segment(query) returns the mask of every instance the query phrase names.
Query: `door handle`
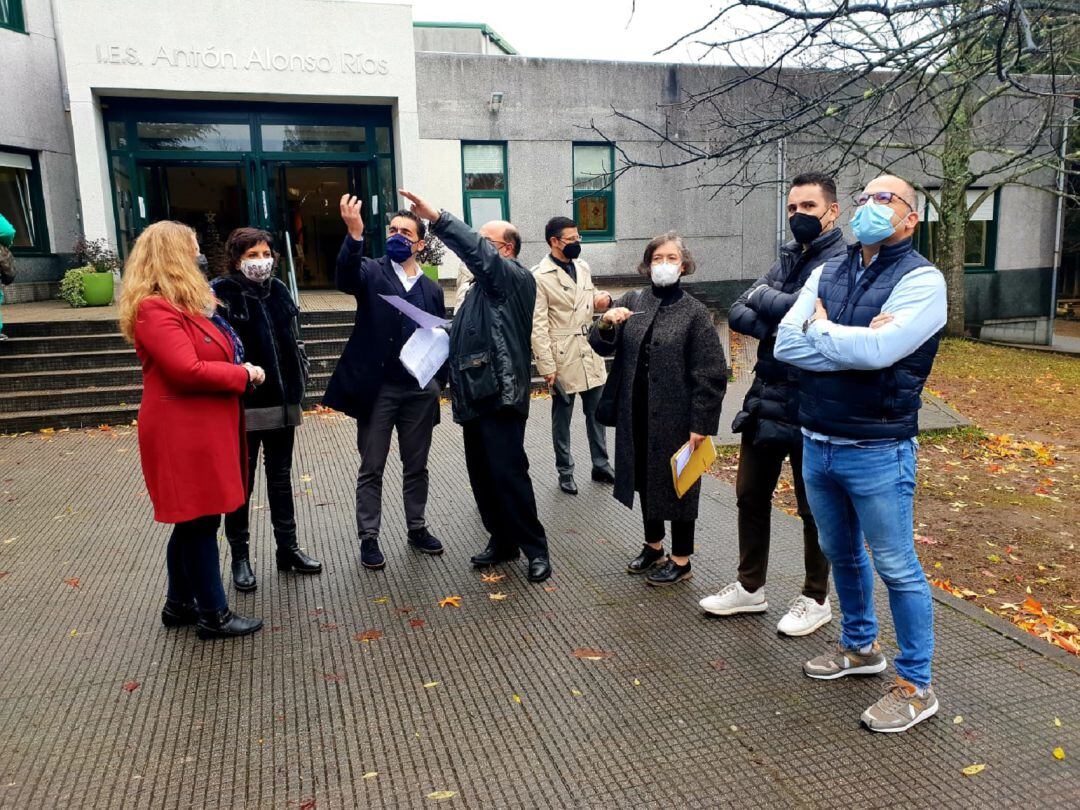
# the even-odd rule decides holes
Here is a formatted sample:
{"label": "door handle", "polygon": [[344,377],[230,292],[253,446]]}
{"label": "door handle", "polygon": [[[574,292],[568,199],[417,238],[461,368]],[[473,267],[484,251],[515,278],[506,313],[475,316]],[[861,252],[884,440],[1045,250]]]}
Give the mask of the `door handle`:
{"label": "door handle", "polygon": [[371,200],[371,211],[372,215],[378,215],[378,195],[372,195]]}
{"label": "door handle", "polygon": [[261,194],[263,213],[264,220],[269,220],[267,198],[266,191],[262,189]]}
{"label": "door handle", "polygon": [[146,212],[144,199],[141,195],[137,197],[138,201],[139,212],[141,220],[146,218]]}

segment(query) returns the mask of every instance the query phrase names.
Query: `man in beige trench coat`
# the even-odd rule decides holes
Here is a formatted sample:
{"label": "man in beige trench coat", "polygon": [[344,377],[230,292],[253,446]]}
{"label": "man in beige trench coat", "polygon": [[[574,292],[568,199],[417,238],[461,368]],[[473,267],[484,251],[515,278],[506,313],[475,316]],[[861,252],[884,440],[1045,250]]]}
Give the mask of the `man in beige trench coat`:
{"label": "man in beige trench coat", "polygon": [[590,448],[593,481],[614,483],[614,475],[608,459],[604,426],[595,421],[595,412],[607,376],[604,361],[589,345],[587,335],[592,324],[594,311],[604,311],[611,305],[609,293],[596,291],[588,264],[580,259],[581,239],[574,220],[561,216],[550,219],[545,228],[545,236],[550,252],[532,271],[536,281],[537,293],[533,319],[532,348],[537,368],[552,391],[552,436],[560,490],[575,496],[578,491],[574,478],[574,462],[570,448],[570,427],[575,397],[580,394]]}

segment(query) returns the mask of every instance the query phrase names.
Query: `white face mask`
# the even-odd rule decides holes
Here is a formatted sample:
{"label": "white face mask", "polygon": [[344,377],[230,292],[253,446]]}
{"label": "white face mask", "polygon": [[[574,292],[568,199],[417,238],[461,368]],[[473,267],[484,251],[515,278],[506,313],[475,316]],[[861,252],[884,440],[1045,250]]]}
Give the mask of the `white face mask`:
{"label": "white face mask", "polygon": [[681,269],[679,265],[674,264],[667,262],[652,265],[651,270],[651,279],[654,284],[659,287],[664,287],[674,285],[679,279]]}
{"label": "white face mask", "polygon": [[240,269],[244,276],[253,282],[260,283],[266,281],[272,273],[274,262],[274,258],[265,258],[263,259],[243,259],[240,263]]}

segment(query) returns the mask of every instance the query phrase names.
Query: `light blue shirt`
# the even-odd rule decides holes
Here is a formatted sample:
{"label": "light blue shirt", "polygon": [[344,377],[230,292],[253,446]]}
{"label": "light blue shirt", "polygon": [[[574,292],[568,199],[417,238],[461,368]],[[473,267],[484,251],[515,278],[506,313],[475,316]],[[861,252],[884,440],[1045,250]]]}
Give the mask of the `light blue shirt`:
{"label": "light blue shirt", "polygon": [[[795,302],[779,325],[774,351],[775,358],[807,371],[828,372],[846,370],[877,370],[889,367],[910,354],[941,329],[947,321],[946,290],[944,277],[936,267],[928,265],[908,272],[894,287],[880,310],[893,316],[892,322],[878,328],[842,325],[818,319],[803,333],[802,324],[814,314],[822,267],[814,269]],[[803,428],[803,433],[816,440],[850,445],[858,440],[816,434]]]}

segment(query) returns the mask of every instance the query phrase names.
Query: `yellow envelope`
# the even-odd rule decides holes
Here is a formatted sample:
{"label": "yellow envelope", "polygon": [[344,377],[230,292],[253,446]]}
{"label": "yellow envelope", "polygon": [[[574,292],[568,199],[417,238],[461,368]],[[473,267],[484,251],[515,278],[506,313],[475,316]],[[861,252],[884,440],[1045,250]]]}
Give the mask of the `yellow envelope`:
{"label": "yellow envelope", "polygon": [[717,456],[716,449],[712,437],[706,437],[692,454],[688,442],[681,447],[671,458],[671,466],[675,491],[680,499],[695,484],[710,466]]}

